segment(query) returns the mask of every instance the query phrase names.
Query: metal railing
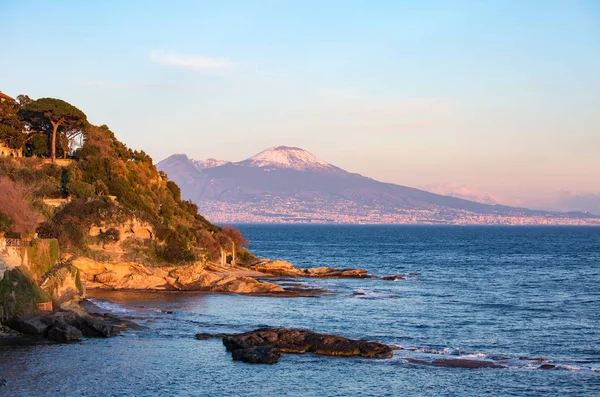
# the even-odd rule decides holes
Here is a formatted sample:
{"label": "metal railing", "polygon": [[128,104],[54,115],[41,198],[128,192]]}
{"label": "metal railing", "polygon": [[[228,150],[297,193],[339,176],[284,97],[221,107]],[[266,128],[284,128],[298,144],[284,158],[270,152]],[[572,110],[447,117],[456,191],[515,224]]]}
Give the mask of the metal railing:
{"label": "metal railing", "polygon": [[5,246],[8,247],[20,247],[22,244],[22,240],[18,239],[5,239],[6,243]]}

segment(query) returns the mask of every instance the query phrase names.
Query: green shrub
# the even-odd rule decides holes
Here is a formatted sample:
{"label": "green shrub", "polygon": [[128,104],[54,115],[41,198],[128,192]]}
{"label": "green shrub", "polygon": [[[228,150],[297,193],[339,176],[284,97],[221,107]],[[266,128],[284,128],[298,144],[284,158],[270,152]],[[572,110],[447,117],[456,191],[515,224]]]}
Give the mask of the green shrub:
{"label": "green shrub", "polygon": [[34,239],[29,247],[23,247],[23,252],[27,252],[29,269],[34,278],[38,280],[46,273],[52,269],[60,260],[59,241],[55,239],[41,239]]}
{"label": "green shrub", "polygon": [[19,267],[4,272],[4,276],[0,281],[0,304],[3,308],[4,313],[8,313],[11,316],[19,316],[37,310],[37,304],[40,303],[50,301],[51,297],[36,284],[32,279],[31,275],[23,267]]}
{"label": "green shrub", "polygon": [[66,192],[70,195],[79,198],[86,198],[95,196],[96,188],[92,185],[82,181],[74,180],[76,181],[70,181],[66,186]]}
{"label": "green shrub", "polygon": [[156,253],[158,258],[166,262],[175,263],[193,262],[197,260],[197,257],[193,250],[189,248],[187,240],[182,236],[176,232],[172,232],[166,237],[164,245],[156,246]]}

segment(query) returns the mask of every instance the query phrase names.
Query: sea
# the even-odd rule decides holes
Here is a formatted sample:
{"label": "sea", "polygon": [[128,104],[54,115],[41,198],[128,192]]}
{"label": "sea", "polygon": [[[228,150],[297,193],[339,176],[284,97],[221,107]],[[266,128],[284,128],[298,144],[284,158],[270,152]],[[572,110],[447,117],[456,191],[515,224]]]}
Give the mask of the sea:
{"label": "sea", "polygon": [[[415,396],[600,396],[600,228],[588,227],[265,225],[239,225],[255,255],[286,260],[300,267],[363,268],[378,276],[401,275],[405,280],[359,279],[302,279],[292,282],[329,291],[317,297],[284,298],[200,293],[146,293],[116,292],[94,293],[89,301],[103,310],[132,318],[145,328],[125,331],[122,335],[107,339],[85,339],[78,343],[9,347],[0,347],[0,396]],[[219,339],[195,340],[195,333],[238,333],[268,326],[301,328],[358,339],[363,338],[400,346],[391,359],[347,358],[286,354],[274,365],[255,365],[234,361]],[[499,362],[503,368],[453,368],[426,364],[444,357]],[[554,369],[539,369],[547,363]]]}

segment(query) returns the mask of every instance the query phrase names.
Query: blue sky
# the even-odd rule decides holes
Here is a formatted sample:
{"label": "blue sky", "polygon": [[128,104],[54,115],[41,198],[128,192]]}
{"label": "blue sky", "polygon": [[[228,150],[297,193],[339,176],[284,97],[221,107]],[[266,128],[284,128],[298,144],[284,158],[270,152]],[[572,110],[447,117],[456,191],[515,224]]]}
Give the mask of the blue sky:
{"label": "blue sky", "polygon": [[600,3],[596,1],[253,1],[101,1],[0,1],[0,22],[4,30],[0,71],[0,90],[14,97],[22,92],[34,97],[60,97],[81,108],[93,123],[109,125],[127,145],[145,150],[158,160],[178,151],[196,158],[244,159],[269,146],[286,145],[299,146],[340,167],[389,182],[437,189],[439,185],[469,186],[475,191],[491,192],[505,202],[549,207],[559,195],[600,195]]}

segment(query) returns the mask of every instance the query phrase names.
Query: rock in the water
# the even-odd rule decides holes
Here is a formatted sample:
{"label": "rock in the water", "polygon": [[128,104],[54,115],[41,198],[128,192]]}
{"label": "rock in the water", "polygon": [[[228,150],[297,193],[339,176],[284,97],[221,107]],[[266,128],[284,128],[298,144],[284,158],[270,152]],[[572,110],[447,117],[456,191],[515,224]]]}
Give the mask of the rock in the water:
{"label": "rock in the water", "polygon": [[396,275],[392,275],[390,276],[386,276],[382,277],[382,280],[391,281],[401,280],[405,280],[405,277],[400,276]]}
{"label": "rock in the water", "polygon": [[481,360],[465,359],[439,359],[431,361],[422,360],[418,359],[407,358],[406,361],[418,364],[440,366],[454,368],[469,368],[473,369],[478,368],[506,368],[506,366],[497,363],[492,361]]}
{"label": "rock in the water", "polygon": [[547,370],[556,369],[556,365],[550,364],[544,364],[540,366],[539,369]]}
{"label": "rock in the water", "polygon": [[519,360],[535,361],[539,363],[547,362],[551,361],[549,359],[541,357],[519,357]]}
{"label": "rock in the water", "polygon": [[296,268],[291,263],[280,260],[270,261],[266,260],[250,266],[250,269],[263,273],[277,276],[290,277],[304,277],[327,278],[374,278],[366,270],[360,269],[340,269],[324,267],[310,268],[308,269]]}
{"label": "rock in the water", "polygon": [[80,340],[82,336],[82,332],[78,329],[70,325],[66,324],[55,324],[48,332],[48,339],[56,342],[63,343]]}
{"label": "rock in the water", "polygon": [[255,347],[267,347],[285,353],[301,353],[310,352],[322,355],[351,357],[356,356],[371,358],[391,358],[393,354],[393,348],[381,343],[362,340],[354,340],[334,335],[320,334],[311,331],[285,328],[265,328],[241,334],[224,336],[223,342],[228,351],[246,350]]}
{"label": "rock in the water", "polygon": [[200,340],[204,340],[217,338],[221,338],[227,335],[223,334],[219,334],[203,333],[199,333],[195,335],[195,339]]}
{"label": "rock in the water", "polygon": [[244,349],[239,349],[232,351],[232,356],[233,360],[242,361],[247,363],[260,364],[273,364],[278,362],[280,357],[280,353],[277,349],[268,347],[262,347],[257,346]]}
{"label": "rock in the water", "polygon": [[121,331],[121,327],[111,323],[111,322],[104,319],[88,316],[80,316],[76,321],[74,325],[78,327],[86,337],[109,337],[118,335]]}

